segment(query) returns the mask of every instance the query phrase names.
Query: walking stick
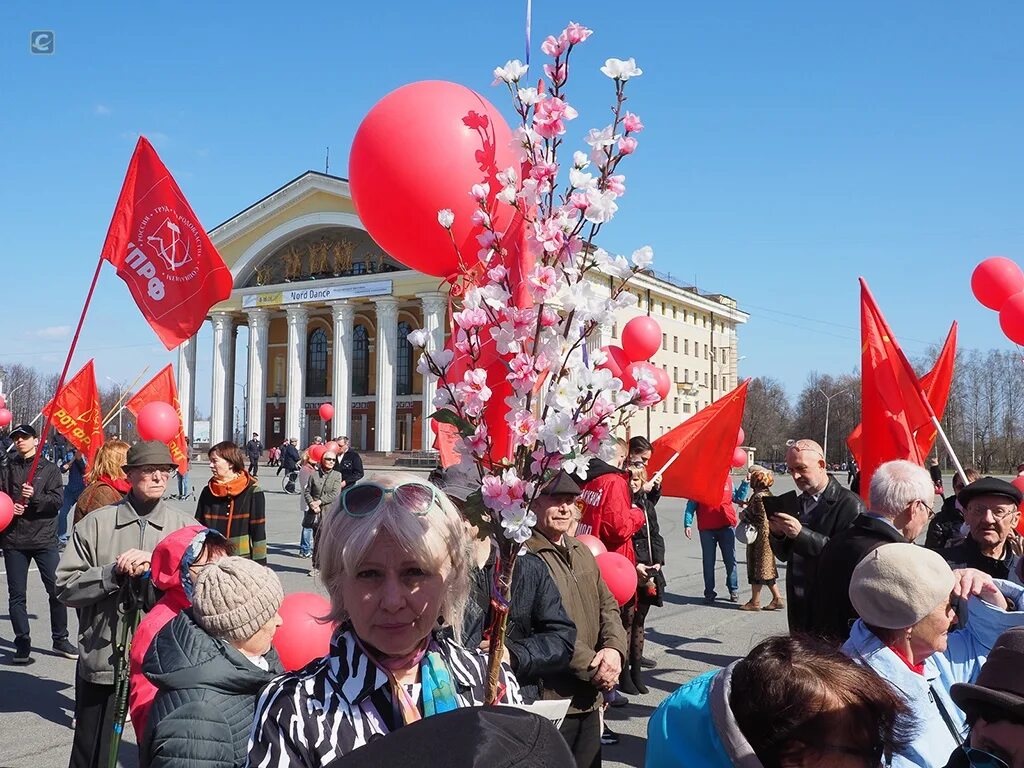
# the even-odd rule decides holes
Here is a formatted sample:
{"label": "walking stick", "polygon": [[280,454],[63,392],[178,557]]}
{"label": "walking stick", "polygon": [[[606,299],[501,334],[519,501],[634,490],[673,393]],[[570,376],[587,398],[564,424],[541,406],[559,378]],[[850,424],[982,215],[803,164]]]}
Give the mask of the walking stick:
{"label": "walking stick", "polygon": [[117,768],[119,748],[126,719],[129,689],[130,665],[129,661],[132,638],[140,622],[142,595],[150,576],[148,571],[138,579],[129,577],[121,584],[118,596],[118,614],[119,618],[114,648],[114,676],[115,680],[113,732],[110,744],[108,768]]}

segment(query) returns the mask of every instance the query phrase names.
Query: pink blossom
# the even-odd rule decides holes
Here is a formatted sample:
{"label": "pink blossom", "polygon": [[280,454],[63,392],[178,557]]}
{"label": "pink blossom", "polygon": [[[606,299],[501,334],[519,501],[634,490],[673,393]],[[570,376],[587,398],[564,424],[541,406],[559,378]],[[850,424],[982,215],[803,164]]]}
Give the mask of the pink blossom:
{"label": "pink blossom", "polygon": [[453,318],[458,326],[467,331],[475,328],[484,326],[488,321],[486,313],[482,308],[464,308],[462,311],[453,313]]}
{"label": "pink blossom", "polygon": [[595,401],[590,413],[598,418],[603,420],[612,414],[615,410],[614,405],[607,397],[600,396],[595,399]]}
{"label": "pink blossom", "polygon": [[482,414],[486,402],[490,399],[492,392],[486,384],[487,372],[484,368],[475,368],[465,372],[463,382],[456,385],[456,393],[461,399],[464,412],[471,417],[478,417]]}
{"label": "pink blossom", "polygon": [[556,219],[546,219],[535,223],[534,227],[534,231],[537,242],[541,244],[545,252],[552,253],[559,251],[565,242],[565,234]]}
{"label": "pink blossom", "polygon": [[565,126],[563,121],[575,119],[578,115],[577,111],[561,99],[556,97],[551,97],[542,101],[535,106],[533,125],[534,130],[541,136],[545,138],[552,138],[565,132]]}
{"label": "pink blossom", "polygon": [[599,420],[597,417],[591,414],[591,415],[578,419],[575,424],[577,435],[582,436],[587,435],[597,424]]}
{"label": "pink blossom", "polygon": [[532,453],[531,472],[535,475],[539,475],[546,470],[557,471],[561,466],[561,456],[557,454],[549,454],[541,447],[536,450]]}
{"label": "pink blossom", "polygon": [[623,137],[619,142],[618,146],[619,152],[623,155],[628,155],[634,153],[639,142],[633,137]]}
{"label": "pink blossom", "polygon": [[547,301],[557,293],[559,286],[559,275],[553,267],[537,264],[528,277],[528,285],[531,295],[535,301]]}
{"label": "pink blossom", "polygon": [[601,422],[592,427],[587,445],[587,451],[591,453],[598,453],[602,444],[609,438],[611,431],[607,423]]}
{"label": "pink blossom", "polygon": [[625,176],[621,174],[609,176],[606,180],[605,185],[605,190],[619,196],[625,194]]}
{"label": "pink blossom", "polygon": [[545,64],[543,68],[546,76],[556,85],[564,83],[567,77],[567,68],[564,62],[560,62],[557,66],[549,64]]}
{"label": "pink blossom", "polygon": [[541,49],[544,54],[553,57],[561,55],[564,51],[565,42],[549,35],[541,44]]}
{"label": "pink blossom", "polygon": [[471,215],[471,221],[474,226],[481,226],[490,227],[490,217],[486,210],[480,208],[476,208]]}
{"label": "pink blossom", "polygon": [[464,355],[469,354],[473,351],[473,346],[465,332],[460,331],[454,343],[454,347],[456,351]]}
{"label": "pink blossom", "polygon": [[509,381],[514,390],[518,393],[525,393],[532,389],[537,377],[535,369],[535,363],[532,357],[525,353],[519,353],[512,358],[509,362]]}
{"label": "pink blossom", "polygon": [[530,178],[535,180],[540,183],[549,182],[557,176],[559,168],[558,163],[544,162],[538,162],[531,167],[529,174]]}
{"label": "pink blossom", "polygon": [[481,423],[477,427],[473,435],[460,439],[456,446],[459,453],[464,454],[472,454],[476,456],[483,456],[487,453],[488,445],[488,439],[487,428],[485,423]]}
{"label": "pink blossom", "polygon": [[572,46],[583,42],[588,39],[593,31],[575,22],[570,22],[560,35],[559,40],[563,40]]}
{"label": "pink blossom", "polygon": [[477,241],[483,249],[491,249],[496,244],[498,237],[496,233],[492,230],[487,229],[477,236]]}
{"label": "pink blossom", "polygon": [[504,266],[500,264],[488,270],[487,275],[489,280],[495,283],[502,283],[507,276],[507,270]]}
{"label": "pink blossom", "polygon": [[586,209],[589,205],[589,201],[586,192],[578,192],[573,193],[570,197],[569,202],[575,209],[582,211]]}
{"label": "pink blossom", "polygon": [[509,421],[513,439],[513,443],[516,447],[521,446],[529,446],[536,442],[537,438],[537,420],[531,412],[524,410],[512,412],[507,417]]}
{"label": "pink blossom", "polygon": [[633,113],[627,111],[623,118],[623,126],[626,132],[631,133],[637,133],[643,130],[644,126],[639,117]]}
{"label": "pink blossom", "polygon": [[481,491],[483,501],[486,506],[493,510],[499,511],[507,507],[511,504],[511,499],[507,488],[498,476],[492,475],[485,475],[482,480]]}
{"label": "pink blossom", "polygon": [[489,193],[489,186],[487,182],[472,185],[470,195],[479,202],[485,202]]}
{"label": "pink blossom", "polygon": [[548,328],[557,326],[560,322],[561,318],[557,310],[550,306],[545,305],[541,313],[541,324],[542,328]]}
{"label": "pink blossom", "polygon": [[643,379],[637,382],[637,391],[639,395],[639,400],[637,404],[642,408],[650,407],[660,401],[660,396],[656,390],[654,383],[645,379]]}

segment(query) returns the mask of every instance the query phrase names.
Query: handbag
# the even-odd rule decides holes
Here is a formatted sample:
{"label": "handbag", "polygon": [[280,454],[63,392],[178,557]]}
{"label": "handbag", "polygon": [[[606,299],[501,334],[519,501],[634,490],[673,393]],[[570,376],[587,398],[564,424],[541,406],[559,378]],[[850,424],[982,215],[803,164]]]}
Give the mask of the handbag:
{"label": "handbag", "polygon": [[736,529],[736,538],[743,543],[747,545],[753,544],[757,540],[758,534],[758,529],[745,519],[742,519]]}

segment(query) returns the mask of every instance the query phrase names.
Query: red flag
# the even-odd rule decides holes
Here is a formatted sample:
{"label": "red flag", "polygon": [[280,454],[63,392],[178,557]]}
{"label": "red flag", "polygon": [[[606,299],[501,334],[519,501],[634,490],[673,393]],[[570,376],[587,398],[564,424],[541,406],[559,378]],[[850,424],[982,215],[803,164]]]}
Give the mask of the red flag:
{"label": "red flag", "polygon": [[867,499],[871,477],[878,466],[887,461],[902,459],[924,464],[915,432],[932,424],[932,409],[912,369],[869,291],[866,282],[861,278],[862,371],[862,451],[860,487],[862,496]]}
{"label": "red flag", "polygon": [[727,481],[742,419],[749,379],[739,386],[653,442],[653,453],[647,467],[657,471],[672,459],[671,465],[663,473],[662,491],[664,495],[689,499],[708,504],[719,505],[722,499],[722,489]]}
{"label": "red flag", "polygon": [[43,412],[52,423],[55,429],[86,457],[87,464],[91,464],[96,452],[103,443],[102,410],[94,370],[94,361],[90,359],[83,367],[44,408]]}
{"label": "red flag", "polygon": [[178,411],[179,427],[177,435],[167,443],[172,458],[177,465],[180,473],[184,474],[188,467],[186,440],[182,423],[181,412],[172,365],[169,364],[125,403],[125,408],[137,418],[140,411],[148,404],[152,402],[163,402],[171,404]]}
{"label": "red flag", "polygon": [[111,263],[128,286],[140,310],[166,347],[172,350],[198,331],[212,305],[229,297],[233,283],[232,277],[173,178],[146,139],[140,137],[130,163],[100,257]]}

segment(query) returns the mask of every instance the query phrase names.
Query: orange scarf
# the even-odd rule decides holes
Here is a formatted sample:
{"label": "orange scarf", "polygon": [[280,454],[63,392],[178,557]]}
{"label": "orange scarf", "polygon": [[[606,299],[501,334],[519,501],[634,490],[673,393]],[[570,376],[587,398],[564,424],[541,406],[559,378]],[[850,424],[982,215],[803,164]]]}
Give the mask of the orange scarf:
{"label": "orange scarf", "polygon": [[243,470],[239,475],[229,481],[219,481],[212,477],[209,483],[210,492],[216,497],[228,497],[228,516],[225,537],[230,540],[231,536],[231,528],[235,498],[245,490],[253,480],[247,471]]}

